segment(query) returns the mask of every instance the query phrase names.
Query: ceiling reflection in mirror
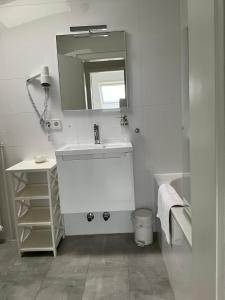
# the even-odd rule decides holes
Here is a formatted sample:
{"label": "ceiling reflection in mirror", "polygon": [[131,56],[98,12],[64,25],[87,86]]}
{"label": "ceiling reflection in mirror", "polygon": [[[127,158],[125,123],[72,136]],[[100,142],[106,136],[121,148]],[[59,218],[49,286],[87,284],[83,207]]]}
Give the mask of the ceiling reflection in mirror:
{"label": "ceiling reflection in mirror", "polygon": [[57,43],[57,49],[60,87],[62,110],[98,110],[119,109],[123,107],[127,107],[126,66],[126,44],[124,31],[107,32],[82,34],[57,35],[56,39]]}

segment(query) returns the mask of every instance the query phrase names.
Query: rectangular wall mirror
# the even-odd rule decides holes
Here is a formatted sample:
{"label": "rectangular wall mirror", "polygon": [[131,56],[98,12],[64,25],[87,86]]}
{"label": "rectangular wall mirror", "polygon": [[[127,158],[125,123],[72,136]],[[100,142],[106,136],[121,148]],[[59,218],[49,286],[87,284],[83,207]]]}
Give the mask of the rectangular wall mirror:
{"label": "rectangular wall mirror", "polygon": [[62,110],[106,110],[119,109],[127,106],[126,62],[126,40],[124,31],[115,31],[111,32],[107,32],[82,34],[56,35],[59,76]]}

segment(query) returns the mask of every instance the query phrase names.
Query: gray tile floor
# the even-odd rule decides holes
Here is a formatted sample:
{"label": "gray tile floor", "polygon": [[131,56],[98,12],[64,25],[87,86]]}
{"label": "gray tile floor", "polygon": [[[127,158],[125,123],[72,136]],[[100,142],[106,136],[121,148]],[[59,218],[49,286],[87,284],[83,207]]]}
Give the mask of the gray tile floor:
{"label": "gray tile floor", "polygon": [[0,244],[0,300],[47,300],[51,299],[58,300],[101,300],[105,299],[110,300],[175,300],[169,283],[168,276],[158,245],[156,244],[143,248],[139,248],[134,244],[132,235],[128,234],[121,235],[108,235],[81,237],[68,237],[60,243],[58,250],[58,255],[55,259],[49,254],[44,253],[34,254],[27,254],[21,258],[17,255],[15,243],[8,243]]}

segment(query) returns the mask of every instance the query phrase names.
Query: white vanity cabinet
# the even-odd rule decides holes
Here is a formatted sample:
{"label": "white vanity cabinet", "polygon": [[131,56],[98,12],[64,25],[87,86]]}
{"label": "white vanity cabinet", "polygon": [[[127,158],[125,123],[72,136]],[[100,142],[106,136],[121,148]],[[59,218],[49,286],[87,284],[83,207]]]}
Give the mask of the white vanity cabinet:
{"label": "white vanity cabinet", "polygon": [[[44,163],[36,163],[33,161],[23,161],[5,170],[10,173],[12,189],[14,192],[14,211],[17,242],[19,253],[37,251],[53,251],[55,257],[57,253],[57,247],[61,239],[64,235],[64,224],[63,217],[61,214],[58,187],[58,178],[56,164],[56,160],[51,160]],[[31,180],[31,178],[36,178],[36,180]]]}
{"label": "white vanity cabinet", "polygon": [[135,209],[134,194],[133,169],[132,146],[130,143],[119,143],[121,144],[79,145],[70,145],[56,151],[57,163],[59,178],[59,188],[62,213],[66,214],[77,213],[99,212],[110,211],[131,211]]}

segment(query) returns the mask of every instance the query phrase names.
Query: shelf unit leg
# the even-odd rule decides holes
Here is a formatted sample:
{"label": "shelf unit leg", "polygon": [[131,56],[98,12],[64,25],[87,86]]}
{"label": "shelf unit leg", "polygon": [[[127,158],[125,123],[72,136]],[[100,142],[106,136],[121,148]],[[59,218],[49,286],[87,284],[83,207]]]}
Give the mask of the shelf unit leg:
{"label": "shelf unit leg", "polygon": [[65,228],[64,215],[62,215],[62,219],[63,233],[62,238],[65,239]]}
{"label": "shelf unit leg", "polygon": [[14,177],[13,175],[15,174],[10,174],[10,188],[12,192],[13,190],[13,214],[14,218],[15,232],[17,244],[18,253],[21,257],[20,246],[21,248],[20,241],[19,232],[17,224],[18,223],[17,208],[17,203],[15,199],[16,193],[14,183]]}
{"label": "shelf unit leg", "polygon": [[53,251],[54,257],[58,256],[57,255],[57,250],[55,248]]}
{"label": "shelf unit leg", "polygon": [[48,187],[49,201],[50,215],[51,223],[51,227],[52,243],[54,256],[56,256],[57,255],[56,248],[55,231],[54,224],[53,210],[52,203],[52,198],[51,181],[51,175],[50,171],[47,171],[47,181]]}

